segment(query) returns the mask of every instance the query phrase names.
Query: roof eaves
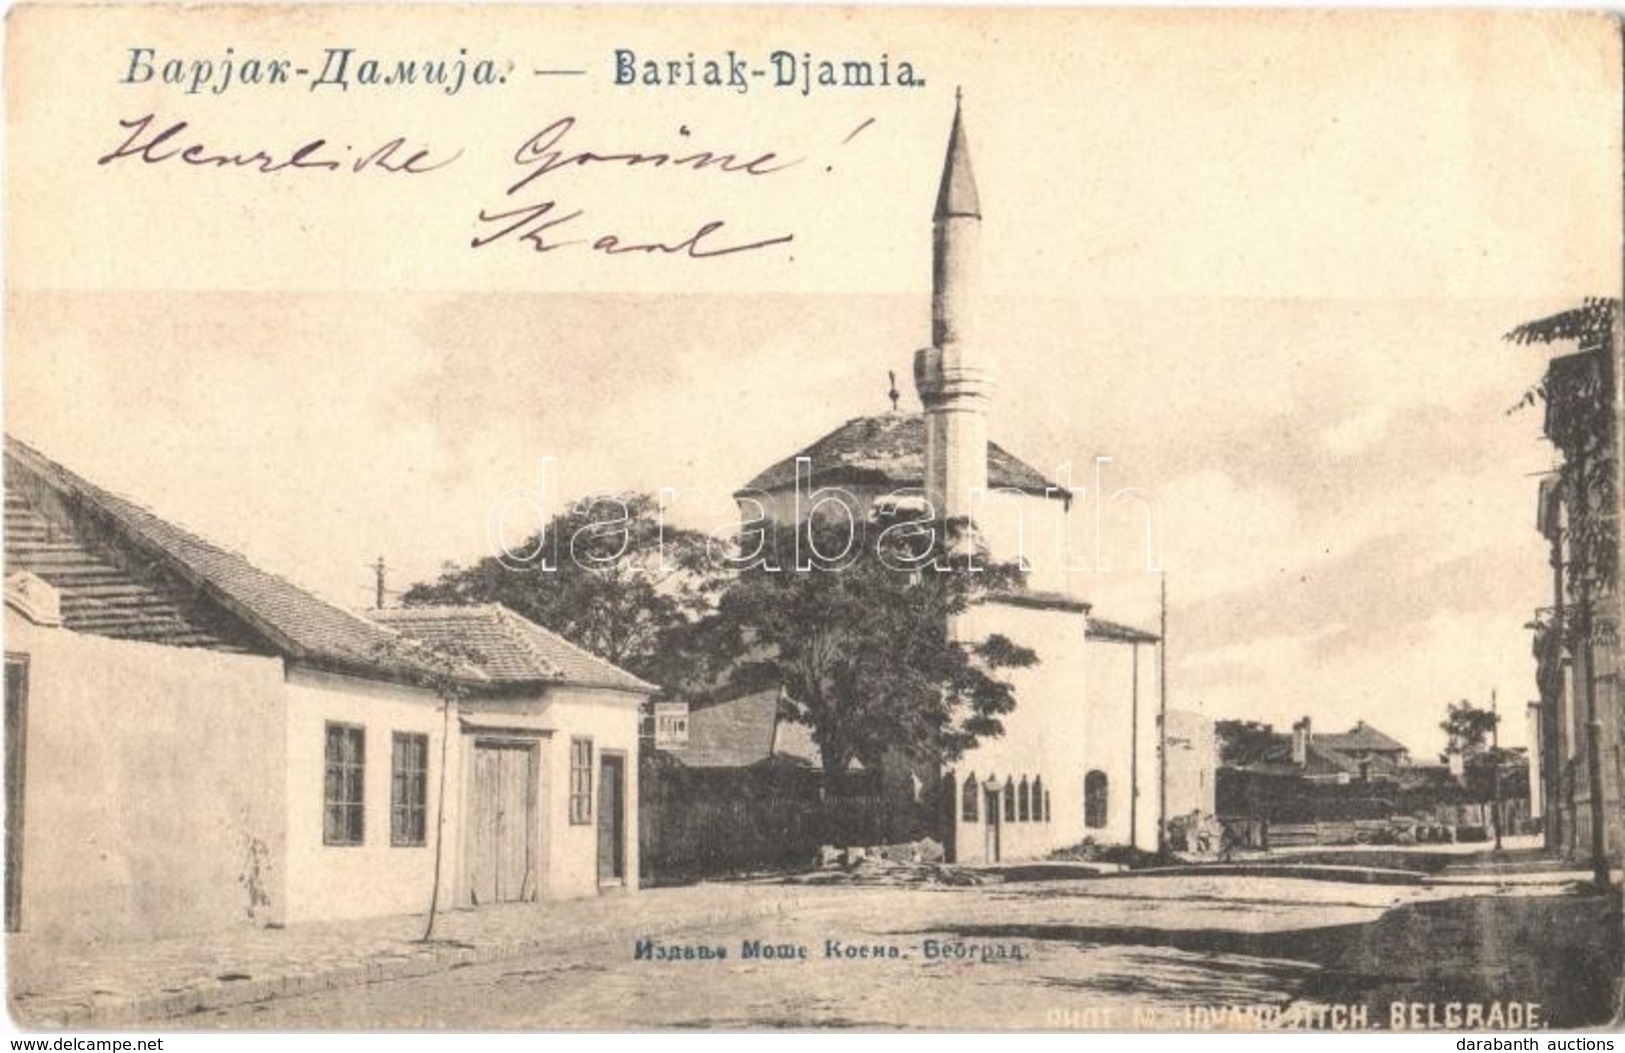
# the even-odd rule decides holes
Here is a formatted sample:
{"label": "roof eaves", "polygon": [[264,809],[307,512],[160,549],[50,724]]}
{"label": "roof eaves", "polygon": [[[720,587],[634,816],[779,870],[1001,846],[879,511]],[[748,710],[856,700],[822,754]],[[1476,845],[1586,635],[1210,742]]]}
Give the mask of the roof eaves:
{"label": "roof eaves", "polygon": [[1085,638],[1102,641],[1141,644],[1154,644],[1160,642],[1160,637],[1153,633],[1124,624],[1090,615]]}
{"label": "roof eaves", "polygon": [[[160,519],[155,512],[130,500],[103,490],[18,440],[6,435],[6,453],[16,467],[38,484],[48,488],[79,513],[89,515],[116,533],[121,543],[153,559],[209,600],[243,622],[273,649],[290,659],[301,660],[309,657],[308,651],[281,630],[222,590],[216,583],[163,546],[143,533],[120,505],[127,504],[145,515]],[[199,543],[224,552],[216,546],[196,538]]]}
{"label": "roof eaves", "polygon": [[1056,592],[1018,588],[1011,588],[988,593],[985,598],[986,602],[1037,609],[1060,610],[1088,615],[1093,606],[1087,602]]}

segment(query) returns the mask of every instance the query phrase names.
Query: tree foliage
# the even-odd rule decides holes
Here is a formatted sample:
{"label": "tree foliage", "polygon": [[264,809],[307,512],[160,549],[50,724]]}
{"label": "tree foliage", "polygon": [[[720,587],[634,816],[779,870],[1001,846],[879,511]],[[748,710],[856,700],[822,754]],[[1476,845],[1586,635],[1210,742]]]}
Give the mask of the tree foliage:
{"label": "tree foliage", "polygon": [[1462,759],[1463,780],[1472,797],[1488,802],[1496,794],[1495,775],[1520,758],[1517,751],[1497,747],[1493,745],[1498,716],[1493,709],[1478,706],[1466,700],[1449,705],[1446,719],[1440,726],[1447,734],[1449,740],[1444,756],[1459,755]]}
{"label": "tree foliage", "polygon": [[[1542,401],[1546,407],[1546,435],[1563,455],[1558,474],[1559,496],[1566,511],[1567,574],[1570,587],[1580,596],[1611,593],[1617,581],[1618,547],[1614,458],[1616,408],[1614,404],[1616,356],[1613,339],[1620,309],[1619,299],[1587,298],[1579,307],[1522,325],[1506,334],[1505,339],[1519,346],[1574,341],[1579,353],[1552,362],[1541,382],[1524,395],[1519,407]],[[1589,625],[1575,624],[1569,631],[1582,635],[1589,632]]]}
{"label": "tree foliage", "polygon": [[448,565],[434,582],[415,584],[402,595],[406,605],[499,603],[646,680],[677,690],[700,674],[692,666],[703,654],[683,643],[697,621],[711,610],[717,584],[705,535],[663,523],[659,504],[652,495],[632,494],[585,499],[557,516],[504,560],[491,555],[468,567]]}
{"label": "tree foliage", "polygon": [[1229,766],[1246,766],[1264,761],[1267,752],[1275,742],[1273,726],[1261,722],[1231,719],[1217,721],[1215,727],[1220,753],[1220,763]]}
{"label": "tree foliage", "polygon": [[1439,726],[1448,736],[1446,755],[1459,755],[1465,760],[1472,759],[1484,754],[1494,733],[1497,717],[1491,709],[1477,706],[1467,699],[1449,705],[1446,719]]}
{"label": "tree foliage", "polygon": [[[711,640],[737,656],[733,681],[742,686],[781,685],[787,693],[788,717],[809,725],[829,775],[838,776],[855,759],[870,767],[879,763],[890,746],[927,750],[950,762],[976,742],[1003,734],[1002,718],[1015,708],[1014,691],[1000,672],[1036,664],[1036,653],[998,634],[972,641],[955,641],[948,628],[982,597],[1019,586],[1022,574],[1014,564],[989,563],[985,550],[968,542],[966,531],[942,525],[910,530],[880,523],[817,518],[797,526],[774,527],[764,533],[763,557],[740,570],[721,595]],[[843,553],[838,561],[807,557],[808,552]]]}
{"label": "tree foliage", "polygon": [[1517,345],[1548,344],[1563,341],[1576,341],[1586,350],[1606,344],[1619,307],[1618,299],[1599,297],[1587,297],[1578,307],[1521,325],[1505,334],[1504,339]]}
{"label": "tree foliage", "polygon": [[970,641],[953,640],[948,628],[986,596],[1020,587],[1023,575],[1017,565],[993,562],[965,525],[820,517],[798,525],[758,525],[729,553],[718,553],[714,538],[661,525],[658,505],[648,495],[616,498],[626,515],[607,515],[602,505],[580,505],[555,518],[515,554],[528,557],[529,567],[490,556],[469,567],[448,566],[436,581],[412,586],[404,595],[406,605],[501,603],[663,688],[666,696],[696,699],[724,690],[783,687],[787,718],[808,724],[829,773],[839,775],[856,760],[873,767],[891,747],[928,750],[949,762],[979,740],[997,737],[1015,704],[1013,688],[1000,673],[1037,663],[1036,653],[998,634]]}

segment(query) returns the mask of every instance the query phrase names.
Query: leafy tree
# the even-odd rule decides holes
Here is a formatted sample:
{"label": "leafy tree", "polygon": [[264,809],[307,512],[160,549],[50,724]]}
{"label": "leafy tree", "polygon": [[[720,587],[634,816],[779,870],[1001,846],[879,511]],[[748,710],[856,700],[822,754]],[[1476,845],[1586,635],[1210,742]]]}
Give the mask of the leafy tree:
{"label": "leafy tree", "polygon": [[1263,760],[1267,751],[1276,742],[1272,725],[1254,721],[1232,720],[1221,720],[1216,722],[1215,729],[1219,744],[1221,765],[1242,766],[1258,763]]}
{"label": "leafy tree", "polygon": [[1476,759],[1489,749],[1489,742],[1494,732],[1497,716],[1491,709],[1478,707],[1466,699],[1449,705],[1447,719],[1439,725],[1448,737],[1448,742],[1445,755],[1461,755],[1464,761]]}
{"label": "leafy tree", "polygon": [[632,673],[679,694],[683,684],[706,678],[706,651],[689,643],[696,621],[710,611],[717,582],[705,534],[664,524],[657,499],[644,493],[587,498],[555,517],[540,531],[504,557],[489,556],[468,567],[448,564],[436,581],[412,585],[401,598],[405,605],[500,603]]}
{"label": "leafy tree", "polygon": [[1467,700],[1449,705],[1447,718],[1439,727],[1449,736],[1444,759],[1456,754],[1462,758],[1464,783],[1472,796],[1481,804],[1488,804],[1495,799],[1495,775],[1502,767],[1517,757],[1514,751],[1492,746],[1498,715],[1492,709],[1477,706]]}
{"label": "leafy tree", "polygon": [[[1016,698],[1000,671],[1036,664],[1037,654],[999,634],[967,643],[954,640],[948,628],[984,596],[1019,586],[1023,574],[1016,565],[993,562],[962,526],[817,518],[798,526],[770,524],[757,530],[742,554],[718,555],[713,538],[661,525],[658,505],[646,495],[581,504],[560,515],[514,553],[522,559],[488,557],[469,567],[448,566],[436,581],[415,585],[403,597],[407,605],[499,602],[681,697],[710,695],[720,683],[744,688],[783,687],[788,697],[786,717],[808,724],[824,758],[825,773],[838,778],[855,760],[876,766],[891,747],[925,749],[950,762],[979,739],[998,737]],[[838,553],[840,560],[811,557],[807,553]]]}
{"label": "leafy tree", "polygon": [[[760,530],[751,562],[736,571],[707,627],[710,646],[735,657],[734,683],[745,686],[782,685],[788,697],[786,717],[809,725],[832,785],[855,760],[874,767],[891,747],[925,752],[950,762],[977,741],[1003,734],[1002,717],[1015,709],[1014,691],[999,672],[1036,664],[1037,654],[999,634],[975,641],[955,641],[949,628],[981,597],[1018,586],[1022,572],[1013,564],[989,563],[984,549],[969,540],[967,531],[941,524],[856,522],[833,516]],[[813,556],[839,552],[837,560]]]}

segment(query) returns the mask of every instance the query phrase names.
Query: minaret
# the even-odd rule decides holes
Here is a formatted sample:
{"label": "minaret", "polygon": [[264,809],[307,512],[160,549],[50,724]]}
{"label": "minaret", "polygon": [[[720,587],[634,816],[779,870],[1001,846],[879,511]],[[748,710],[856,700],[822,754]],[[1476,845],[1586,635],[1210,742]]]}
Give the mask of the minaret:
{"label": "minaret", "polygon": [[944,519],[969,518],[974,510],[972,494],[987,486],[987,414],[993,387],[991,364],[984,356],[978,327],[981,212],[956,90],[956,104],[933,219],[932,346],[916,352],[914,366],[916,387],[924,407],[926,432],[925,491],[935,510]]}

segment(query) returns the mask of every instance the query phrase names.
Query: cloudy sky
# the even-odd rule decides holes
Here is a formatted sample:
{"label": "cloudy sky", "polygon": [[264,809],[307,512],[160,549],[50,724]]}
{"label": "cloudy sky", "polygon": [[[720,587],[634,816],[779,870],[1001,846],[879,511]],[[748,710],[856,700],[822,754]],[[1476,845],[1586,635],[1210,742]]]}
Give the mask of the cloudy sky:
{"label": "cloudy sky", "polygon": [[[156,167],[87,170],[117,116],[148,105],[218,135],[239,127],[218,100],[97,98],[29,52],[16,64],[42,86],[14,111],[12,198],[37,202],[9,230],[5,426],[68,465],[346,606],[369,599],[371,559],[384,554],[398,586],[484,554],[487,510],[503,491],[537,484],[543,457],[556,457],[559,491],[694,488],[680,517],[714,523],[745,479],[851,417],[885,411],[888,369],[904,380],[929,331],[929,217],[955,79],[967,85],[967,122],[986,219],[987,310],[1000,377],[992,435],[1049,474],[1073,465],[1076,549],[1093,553],[1094,458],[1111,457],[1107,484],[1151,493],[1170,596],[1170,705],[1285,724],[1305,713],[1330,730],[1365,718],[1427,754],[1446,702],[1491,692],[1518,709],[1534,692],[1526,621],[1550,590],[1543,545],[1534,528],[1535,474],[1552,466],[1535,412],[1505,413],[1542,371],[1543,353],[1502,343],[1512,325],[1619,288],[1618,38],[1579,18],[1294,15],[1213,17],[1038,14],[1004,24],[965,14],[961,34],[922,31],[921,15],[893,11],[866,28],[863,47],[915,53],[940,79],[904,96],[729,99],[614,94],[590,77],[566,103],[547,96],[468,124],[448,108],[418,110],[410,133],[514,143],[568,104],[588,147],[643,146],[681,127],[732,145],[770,143],[806,164],[741,191],[644,172],[560,176],[550,191],[625,225],[724,211],[740,230],[795,231],[790,250],[702,264],[466,252],[470,216],[507,175],[503,149],[475,156],[436,185],[327,187]],[[1105,568],[1077,575],[1077,589],[1110,618],[1155,625],[1158,578],[1144,571],[1134,523],[1119,512],[1104,518]],[[401,105],[361,100],[319,118],[358,136]],[[612,39],[650,46],[624,22],[584,28],[580,51],[597,57]],[[840,27],[799,12],[787,28],[823,47]],[[567,37],[552,23],[525,27],[532,54]],[[505,41],[504,26],[478,21],[464,35]],[[282,125],[315,119],[252,100]]]}

